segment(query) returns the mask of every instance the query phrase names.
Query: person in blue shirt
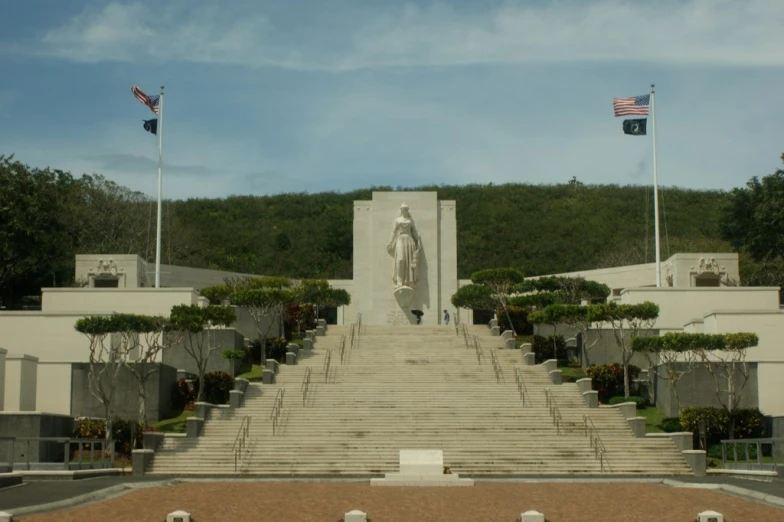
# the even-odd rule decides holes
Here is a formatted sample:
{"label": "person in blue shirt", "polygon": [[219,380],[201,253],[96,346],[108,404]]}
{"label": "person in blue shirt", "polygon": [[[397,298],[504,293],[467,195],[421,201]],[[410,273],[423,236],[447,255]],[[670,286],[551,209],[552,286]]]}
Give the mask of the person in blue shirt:
{"label": "person in blue shirt", "polygon": [[450,320],[450,315],[448,311],[449,310],[444,310],[444,322],[448,327]]}

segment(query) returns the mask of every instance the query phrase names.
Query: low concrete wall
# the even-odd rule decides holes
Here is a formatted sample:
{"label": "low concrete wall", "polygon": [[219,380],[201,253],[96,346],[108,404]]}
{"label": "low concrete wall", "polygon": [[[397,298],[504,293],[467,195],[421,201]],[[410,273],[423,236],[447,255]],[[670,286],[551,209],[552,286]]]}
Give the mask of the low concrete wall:
{"label": "low concrete wall", "polygon": [[[0,436],[5,437],[72,437],[74,421],[71,416],[33,412],[2,412],[0,416]],[[64,453],[64,444],[49,442],[31,442],[29,446],[29,462],[53,462],[62,461]],[[14,462],[27,462],[27,443],[17,440],[14,447]],[[10,442],[0,441],[0,462],[9,463]]]}
{"label": "low concrete wall", "polygon": [[[147,381],[145,388],[146,392],[146,405],[148,421],[152,423],[164,418],[168,418],[176,412],[172,402],[177,380],[177,371],[175,367],[157,363],[149,366],[154,366],[158,369]],[[91,417],[104,418],[104,413],[103,405],[90,393],[88,381],[89,363],[73,363],[71,386],[71,413],[73,417]],[[138,415],[138,382],[133,374],[124,366],[119,372],[114,404],[114,416],[125,419],[136,419]]]}

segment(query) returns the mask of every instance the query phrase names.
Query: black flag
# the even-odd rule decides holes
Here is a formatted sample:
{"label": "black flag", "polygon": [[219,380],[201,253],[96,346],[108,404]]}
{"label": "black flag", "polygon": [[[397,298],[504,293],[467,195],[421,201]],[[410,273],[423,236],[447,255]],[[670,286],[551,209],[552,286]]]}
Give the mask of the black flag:
{"label": "black flag", "polygon": [[152,119],[150,120],[144,120],[144,130],[152,133],[153,134],[157,135],[157,119]]}
{"label": "black flag", "polygon": [[639,119],[623,120],[623,132],[628,135],[646,135],[646,129],[647,119],[643,118],[644,119]]}

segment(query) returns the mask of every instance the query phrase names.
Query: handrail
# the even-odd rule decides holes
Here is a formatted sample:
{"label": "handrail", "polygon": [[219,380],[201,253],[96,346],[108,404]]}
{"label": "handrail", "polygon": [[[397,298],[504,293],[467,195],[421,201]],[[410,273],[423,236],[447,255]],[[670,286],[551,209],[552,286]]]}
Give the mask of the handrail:
{"label": "handrail", "polygon": [[309,390],[312,370],[312,366],[307,366],[303,377],[303,381],[301,385],[302,398],[303,406],[304,407],[306,406],[306,402],[307,396]]}
{"label": "handrail", "polygon": [[744,444],[745,462],[746,466],[751,470],[750,454],[749,445],[755,445],[757,460],[756,464],[760,470],[764,469],[768,464],[763,464],[762,459],[763,454],[762,449],[762,445],[770,445],[772,461],[770,464],[770,471],[776,471],[777,465],[777,460],[776,456],[778,452],[775,450],[776,443],[784,443],[784,438],[755,438],[751,439],[731,439],[721,440],[722,448],[722,467],[726,469],[727,459],[727,444],[732,444],[733,459],[732,463],[738,465],[738,444]]}
{"label": "handrail", "polygon": [[494,370],[496,377],[497,384],[500,384],[502,380],[505,384],[505,381],[502,368],[498,359],[497,354],[495,349],[491,349],[491,358]]}
{"label": "handrail", "polygon": [[250,415],[245,415],[237,434],[232,450],[234,454],[234,466],[235,472],[238,471],[238,464],[239,458],[243,450],[246,446],[249,433],[249,428],[251,417]]}
{"label": "handrail", "polygon": [[482,363],[482,359],[484,358],[484,354],[480,343],[478,339],[478,336],[474,335],[473,338],[473,342],[478,362],[479,365],[483,364]]}
{"label": "handrail", "polygon": [[346,344],[346,337],[345,335],[341,335],[340,348],[339,347],[340,360],[341,364],[343,364]]}
{"label": "handrail", "polygon": [[332,353],[331,349],[328,349],[326,353],[326,354],[323,366],[323,370],[325,378],[325,383],[328,383],[329,374],[330,370]]}
{"label": "handrail", "polygon": [[607,451],[596,427],[591,418],[584,414],[583,417],[585,428],[585,435],[590,438],[590,446],[594,451],[594,455],[600,462],[600,468],[603,473],[605,470],[605,464],[609,471],[610,468],[606,456]]}
{"label": "handrail", "polygon": [[280,388],[277,393],[270,416],[270,418],[273,422],[273,435],[275,435],[277,430],[278,421],[283,407],[283,400],[285,393],[285,388]]}
{"label": "handrail", "polygon": [[528,395],[528,391],[523,378],[522,371],[520,367],[515,367],[515,372],[516,382],[519,394],[524,407],[526,404],[526,398],[528,401],[528,406],[531,406],[530,398]]}
{"label": "handrail", "polygon": [[546,398],[546,404],[549,409],[549,411],[557,430],[557,434],[561,435],[562,426],[565,434],[565,428],[563,418],[557,405],[555,401],[555,398],[552,393],[548,388],[545,388],[544,391]]}

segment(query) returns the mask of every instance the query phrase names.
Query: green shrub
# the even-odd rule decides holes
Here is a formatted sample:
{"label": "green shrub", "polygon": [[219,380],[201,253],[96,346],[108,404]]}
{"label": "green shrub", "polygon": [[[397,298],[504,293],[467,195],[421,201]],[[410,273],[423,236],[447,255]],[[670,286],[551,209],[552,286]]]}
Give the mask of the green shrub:
{"label": "green shrub", "polygon": [[624,397],[622,396],[615,396],[610,398],[608,404],[613,405],[620,404],[628,402],[634,402],[638,409],[643,409],[647,407],[647,401],[643,397],[637,396]]}
{"label": "green shrub", "polygon": [[221,353],[225,359],[234,360],[239,360],[246,361],[249,357],[248,351],[241,349],[237,349],[235,350],[225,350]]}
{"label": "green shrub", "polygon": [[[623,395],[624,389],[623,366],[617,363],[607,365],[591,365],[586,371],[586,375],[592,379],[592,388],[597,391],[599,400],[606,403],[612,397],[619,394]],[[629,377],[631,382],[637,378],[640,372],[640,368],[633,365],[629,365]]]}
{"label": "green shrub", "polygon": [[[137,445],[140,445],[142,440],[142,427],[140,423],[118,418],[112,420],[112,437],[115,441],[115,452],[130,457],[133,447],[131,436],[131,426],[136,423],[136,439]],[[77,418],[74,422],[73,437],[77,438],[96,439],[104,439],[106,435],[106,423],[105,419],[88,418]]]}
{"label": "green shrub", "polygon": [[197,392],[196,384],[198,383],[198,379],[190,379],[190,383],[188,379],[181,378],[177,382],[174,394],[173,402],[175,407],[179,409],[184,409],[195,401]]}
{"label": "green shrub", "polygon": [[[756,444],[745,445],[747,444],[735,443],[737,444],[726,444],[726,456],[728,461],[732,461],[735,460],[735,455],[733,452],[733,447],[734,445],[737,452],[737,458],[738,462],[747,460],[746,449],[748,447],[748,460],[757,460],[757,451]],[[707,453],[708,457],[716,459],[722,459],[722,443],[718,443],[709,446]]]}
{"label": "green shrub", "polygon": [[547,337],[535,335],[532,340],[532,351],[535,355],[535,363],[540,364],[545,361],[553,358],[553,348],[554,340],[555,338],[556,350],[557,360],[566,360],[567,358],[564,336],[549,336]]}
{"label": "green shrub", "polygon": [[[730,416],[723,408],[711,407],[686,407],[681,410],[680,417],[680,423],[686,431],[698,433],[700,420],[705,420],[707,446],[718,444],[720,440],[729,438]],[[758,409],[740,408],[733,411],[732,416],[735,422],[734,431],[734,438],[758,438],[764,436],[764,417]]]}
{"label": "green shrub", "polygon": [[[220,371],[206,373],[204,376],[204,392],[202,398],[203,402],[220,405],[229,403],[230,398],[230,392],[233,388],[234,379],[228,374]],[[198,378],[194,383],[197,394],[200,384]]]}
{"label": "green shrub", "polygon": [[664,418],[659,425],[662,430],[667,433],[673,433],[687,431],[681,426],[679,417],[670,417],[668,418]]}
{"label": "green shrub", "polygon": [[[267,359],[273,359],[281,363],[285,363],[286,348],[289,342],[283,337],[266,338],[266,353]],[[254,341],[251,351],[251,362],[258,365],[261,364],[261,341]]]}
{"label": "green shrub", "polygon": [[[527,321],[528,309],[523,307],[511,306],[507,306],[508,312],[517,335],[531,335],[533,332],[533,326]],[[497,319],[501,332],[510,329],[506,313],[503,308],[502,308],[497,311]]]}

